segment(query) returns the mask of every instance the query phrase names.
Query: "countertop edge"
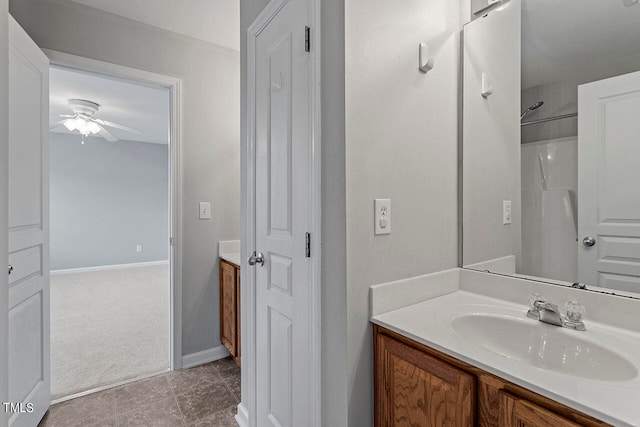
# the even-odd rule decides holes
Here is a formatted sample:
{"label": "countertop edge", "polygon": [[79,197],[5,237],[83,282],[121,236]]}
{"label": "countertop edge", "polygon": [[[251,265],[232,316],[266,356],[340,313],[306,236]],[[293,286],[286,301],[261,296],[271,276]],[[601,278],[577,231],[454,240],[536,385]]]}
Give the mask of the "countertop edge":
{"label": "countertop edge", "polygon": [[240,254],[239,252],[237,253],[222,253],[218,255],[220,259],[224,260],[234,265],[238,268],[240,268],[240,262],[241,262],[240,258]]}

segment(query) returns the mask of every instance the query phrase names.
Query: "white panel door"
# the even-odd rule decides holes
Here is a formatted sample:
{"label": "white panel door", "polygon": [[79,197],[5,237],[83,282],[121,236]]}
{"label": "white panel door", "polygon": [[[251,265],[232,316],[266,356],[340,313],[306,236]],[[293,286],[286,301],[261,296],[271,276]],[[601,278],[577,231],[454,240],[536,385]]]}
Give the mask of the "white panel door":
{"label": "white panel door", "polygon": [[[578,271],[580,282],[618,290],[640,291],[640,81],[640,72],[628,74],[579,86],[578,92],[579,98],[578,189],[579,243]],[[593,238],[594,245],[588,247],[589,242],[587,238]]]}
{"label": "white panel door", "polygon": [[256,412],[258,426],[293,427],[314,425],[311,421],[311,354],[309,342],[312,336],[311,307],[311,263],[305,252],[305,233],[311,230],[311,124],[311,57],[305,50],[305,26],[308,21],[307,0],[287,0],[256,38],[255,90],[256,190],[256,249],[264,254],[264,266],[256,265],[256,359],[257,363],[256,386],[257,397]]}
{"label": "white panel door", "polygon": [[9,227],[9,264],[14,268],[9,277],[9,400],[14,406],[10,409],[9,426],[36,426],[50,405],[49,304],[49,238],[48,123],[49,85],[48,74],[49,60],[10,16],[9,31],[9,199],[8,203]]}

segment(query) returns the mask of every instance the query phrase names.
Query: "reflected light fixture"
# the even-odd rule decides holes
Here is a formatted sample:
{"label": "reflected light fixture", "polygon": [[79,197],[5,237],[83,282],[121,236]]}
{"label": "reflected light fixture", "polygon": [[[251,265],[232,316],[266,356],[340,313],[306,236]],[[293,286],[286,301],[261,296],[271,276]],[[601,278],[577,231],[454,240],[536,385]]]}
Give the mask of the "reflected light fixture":
{"label": "reflected light fixture", "polygon": [[143,133],[141,130],[120,124],[96,118],[93,116],[98,112],[100,105],[94,102],[82,99],[69,99],[68,104],[73,113],[72,115],[60,115],[64,120],[59,121],[50,125],[50,129],[63,125],[68,130],[72,132],[77,130],[82,136],[81,144],[85,144],[85,137],[98,134],[109,142],[114,142],[119,140],[104,127],[116,128],[122,131],[139,134]]}
{"label": "reflected light fixture", "polygon": [[68,104],[74,113],[74,115],[61,117],[69,117],[62,121],[62,123],[69,131],[78,131],[82,136],[81,144],[85,144],[85,137],[97,134],[103,129],[96,122],[92,120],[92,116],[98,111],[100,105],[91,101],[79,99],[69,99]]}
{"label": "reflected light fixture", "polygon": [[82,117],[75,118],[71,118],[64,121],[63,124],[70,132],[76,130],[82,135],[82,139],[81,143],[84,144],[85,143],[84,138],[90,135],[94,135],[99,133],[101,129],[97,123],[89,121]]}

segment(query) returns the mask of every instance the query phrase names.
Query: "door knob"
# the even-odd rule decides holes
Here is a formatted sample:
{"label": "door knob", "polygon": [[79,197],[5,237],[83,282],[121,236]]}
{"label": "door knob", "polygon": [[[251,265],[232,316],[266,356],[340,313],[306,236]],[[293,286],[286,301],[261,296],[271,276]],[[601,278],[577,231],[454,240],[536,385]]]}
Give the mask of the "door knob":
{"label": "door knob", "polygon": [[14,269],[12,265],[8,265],[8,275],[12,275],[10,274],[12,273]]}
{"label": "door knob", "polygon": [[252,254],[248,259],[248,264],[252,266],[258,264],[261,266],[265,265],[264,264],[264,257],[262,253],[261,252],[257,252],[257,254],[254,250],[253,256]]}
{"label": "door knob", "polygon": [[585,246],[590,247],[594,246],[596,244],[596,240],[593,237],[587,236],[582,241]]}

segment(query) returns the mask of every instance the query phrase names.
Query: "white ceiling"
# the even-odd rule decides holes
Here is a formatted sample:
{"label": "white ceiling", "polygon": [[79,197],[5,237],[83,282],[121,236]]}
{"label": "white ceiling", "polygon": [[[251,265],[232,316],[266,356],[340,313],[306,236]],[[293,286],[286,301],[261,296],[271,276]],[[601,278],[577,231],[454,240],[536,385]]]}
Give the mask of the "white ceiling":
{"label": "white ceiling", "polygon": [[617,68],[634,61],[640,64],[640,4],[626,0],[524,0],[522,6],[522,72],[522,88],[526,89],[541,84],[563,80],[579,74],[596,72],[601,75],[614,75]]}
{"label": "white ceiling", "polygon": [[240,19],[239,0],[79,0],[71,0],[79,3],[177,33],[185,35],[235,50],[240,50]]}
{"label": "white ceiling", "polygon": [[[117,139],[163,144],[168,144],[170,98],[168,88],[152,86],[145,86],[89,73],[81,72],[63,68],[51,67],[50,72],[50,124],[61,121],[60,114],[73,114],[67,103],[67,99],[85,99],[100,104],[99,110],[94,117],[142,130],[142,134],[131,133],[115,128],[106,127]],[[63,125],[53,128],[52,132],[74,134],[80,136],[78,132],[69,132]],[[98,134],[90,138],[102,138]]]}

